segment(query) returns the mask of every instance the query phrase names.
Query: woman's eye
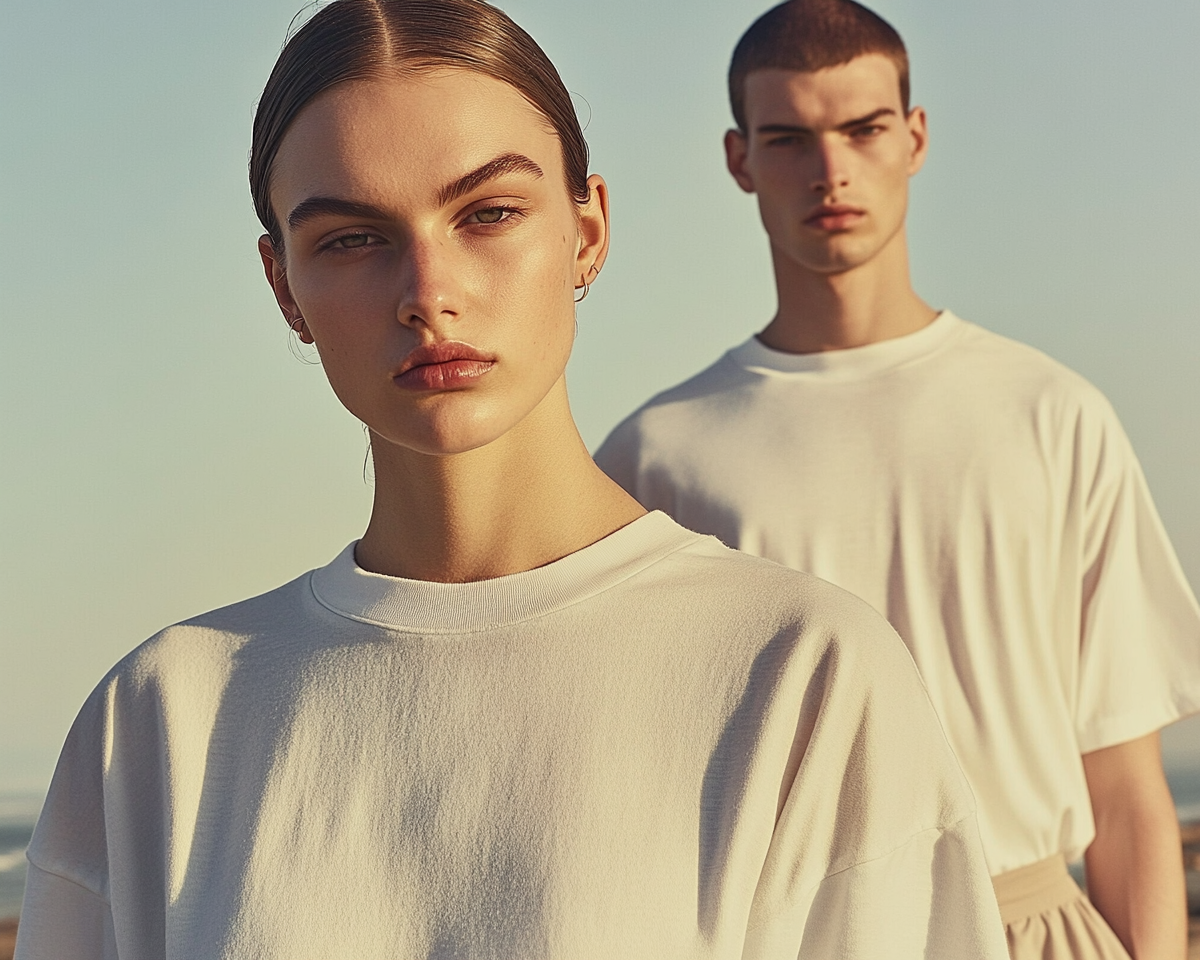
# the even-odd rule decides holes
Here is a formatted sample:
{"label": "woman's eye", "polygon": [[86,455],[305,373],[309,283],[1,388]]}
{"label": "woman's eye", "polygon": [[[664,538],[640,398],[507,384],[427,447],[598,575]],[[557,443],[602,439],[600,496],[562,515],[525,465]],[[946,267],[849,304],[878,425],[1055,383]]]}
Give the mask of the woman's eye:
{"label": "woman's eye", "polygon": [[505,219],[509,211],[505,208],[498,207],[482,209],[477,211],[472,215],[477,222],[485,224],[492,224],[500,222]]}

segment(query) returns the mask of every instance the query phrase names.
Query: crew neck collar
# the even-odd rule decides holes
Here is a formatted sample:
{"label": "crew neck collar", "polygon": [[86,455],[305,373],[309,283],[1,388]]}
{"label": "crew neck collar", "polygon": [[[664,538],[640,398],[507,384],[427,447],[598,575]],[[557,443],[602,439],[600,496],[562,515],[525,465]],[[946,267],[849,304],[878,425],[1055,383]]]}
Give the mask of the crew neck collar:
{"label": "crew neck collar", "polygon": [[701,537],[681,527],[659,510],[644,515],[597,542],[540,568],[488,580],[465,583],[446,583],[396,578],[366,571],[357,565],[354,554],[357,541],[348,545],[330,564],[313,571],[309,582],[316,601],[339,616],[400,631],[427,634],[461,634],[505,627],[550,613],[603,592]]}
{"label": "crew neck collar", "polygon": [[953,338],[962,329],[962,321],[948,310],[943,310],[928,325],[910,334],[857,347],[812,353],[798,354],[775,350],[766,346],[755,336],[727,353],[730,359],[748,371],[766,376],[803,374],[818,375],[823,379],[858,379],[899,367],[928,356]]}

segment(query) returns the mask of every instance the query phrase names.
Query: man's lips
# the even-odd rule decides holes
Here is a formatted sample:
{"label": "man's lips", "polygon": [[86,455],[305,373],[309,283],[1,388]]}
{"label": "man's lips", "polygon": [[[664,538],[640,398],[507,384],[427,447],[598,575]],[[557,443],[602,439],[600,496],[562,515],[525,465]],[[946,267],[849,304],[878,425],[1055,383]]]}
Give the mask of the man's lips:
{"label": "man's lips", "polygon": [[469,344],[457,341],[442,341],[417,347],[404,358],[393,377],[394,382],[402,388],[419,391],[451,389],[467,385],[487,373],[496,364],[496,358],[475,348]]}
{"label": "man's lips", "polygon": [[866,216],[863,209],[846,205],[828,205],[817,208],[805,219],[804,223],[817,229],[832,232],[847,230],[858,224]]}

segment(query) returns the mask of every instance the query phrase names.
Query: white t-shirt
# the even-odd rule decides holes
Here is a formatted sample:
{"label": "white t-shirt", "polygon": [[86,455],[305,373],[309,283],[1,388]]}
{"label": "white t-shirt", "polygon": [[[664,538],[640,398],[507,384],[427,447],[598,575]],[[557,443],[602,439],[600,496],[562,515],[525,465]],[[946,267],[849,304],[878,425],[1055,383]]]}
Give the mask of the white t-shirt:
{"label": "white t-shirt", "polygon": [[692,379],[654,398],[615,430],[595,456],[599,465],[646,506],[743,550],[818,575],[862,597],[890,620],[911,650],[978,801],[982,838],[991,869],[997,874],[1062,852],[1077,859],[1095,835],[1081,754],[1142,736],[1200,708],[1200,613],[1159,520],[1134,454],[1109,404],[1093,386],[1044,355],[945,313],[914,334],[858,348],[800,355],[772,351],[753,338]]}
{"label": "white t-shirt", "polygon": [[17,952],[23,958],[155,960],[468,957],[531,960],[754,958],[1003,958],[1007,956],[968,789],[904,646],[870,607],[827,583],[730,550],[655,513],[568,557],[536,570],[478,583],[448,584],[401,580],[363,572],[348,547],[336,561],[270,593],[170,628],[132,652],[98,687],[71,730],[28,855],[31,866]]}

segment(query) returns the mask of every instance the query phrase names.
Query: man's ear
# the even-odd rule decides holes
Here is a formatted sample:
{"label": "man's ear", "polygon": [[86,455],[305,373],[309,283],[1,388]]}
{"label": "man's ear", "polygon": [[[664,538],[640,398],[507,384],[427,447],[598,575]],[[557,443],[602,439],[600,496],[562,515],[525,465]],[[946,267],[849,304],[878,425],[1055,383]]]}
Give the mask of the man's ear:
{"label": "man's ear", "polygon": [[579,286],[592,283],[603,266],[609,249],[609,198],[606,184],[601,176],[594,174],[588,177],[589,200],[578,207],[579,229],[579,245],[576,264]]}
{"label": "man's ear", "polygon": [[910,176],[915,175],[920,170],[924,163],[927,155],[929,143],[929,137],[926,112],[923,107],[917,106],[910,110],[906,119],[908,127],[912,145],[908,171]]}
{"label": "man's ear", "polygon": [[724,142],[727,168],[741,189],[748,193],[755,193],[755,187],[752,178],[746,168],[746,162],[748,147],[746,137],[740,130],[730,129],[725,133]]}
{"label": "man's ear", "polygon": [[293,297],[288,284],[286,270],[282,257],[277,251],[269,235],[265,234],[259,238],[258,248],[268,283],[271,287],[284,318],[288,325],[304,343],[313,343],[313,339],[304,321],[300,310]]}

